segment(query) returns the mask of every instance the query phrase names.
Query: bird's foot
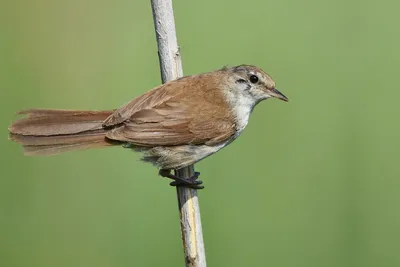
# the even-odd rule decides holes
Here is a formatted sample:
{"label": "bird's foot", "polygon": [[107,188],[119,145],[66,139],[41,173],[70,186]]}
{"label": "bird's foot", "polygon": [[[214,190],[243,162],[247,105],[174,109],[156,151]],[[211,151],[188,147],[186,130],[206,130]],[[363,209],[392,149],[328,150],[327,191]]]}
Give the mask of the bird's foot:
{"label": "bird's foot", "polygon": [[195,172],[193,176],[188,178],[182,178],[175,175],[171,174],[171,170],[162,169],[158,172],[160,176],[168,178],[173,180],[175,180],[169,184],[172,186],[180,186],[187,187],[195,189],[202,189],[205,187],[200,185],[203,183],[201,180],[197,180],[200,174],[199,172]]}

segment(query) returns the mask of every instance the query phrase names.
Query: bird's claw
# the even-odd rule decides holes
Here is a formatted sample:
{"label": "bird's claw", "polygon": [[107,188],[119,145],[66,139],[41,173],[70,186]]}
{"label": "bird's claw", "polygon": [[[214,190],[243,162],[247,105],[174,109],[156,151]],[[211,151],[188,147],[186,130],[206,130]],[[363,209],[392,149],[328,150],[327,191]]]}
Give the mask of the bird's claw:
{"label": "bird's claw", "polygon": [[182,178],[172,174],[171,173],[164,170],[160,170],[160,175],[167,178],[169,178],[175,180],[169,184],[172,186],[181,186],[196,189],[202,189],[205,187],[203,186],[199,186],[203,183],[201,180],[197,180],[200,174],[199,172],[195,172],[193,176],[188,178]]}

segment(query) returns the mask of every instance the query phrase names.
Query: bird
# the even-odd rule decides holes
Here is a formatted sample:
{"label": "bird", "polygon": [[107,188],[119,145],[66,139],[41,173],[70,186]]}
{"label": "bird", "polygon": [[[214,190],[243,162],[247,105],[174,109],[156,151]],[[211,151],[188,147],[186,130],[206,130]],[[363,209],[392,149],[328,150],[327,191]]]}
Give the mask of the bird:
{"label": "bird", "polygon": [[25,117],[12,123],[9,128],[9,139],[22,145],[25,155],[51,155],[69,151],[101,147],[120,146],[142,153],[142,161],[151,163],[157,167],[161,176],[173,179],[172,185],[202,189],[201,181],[197,180],[199,173],[195,173],[192,177],[185,179],[172,175],[171,171],[189,166],[217,152],[228,145],[238,137],[246,127],[254,107],[260,102],[269,98],[276,98],[287,102],[288,98],[276,88],[272,78],[259,67],[243,64],[198,74],[186,76],[162,84],[139,96],[117,109],[102,111],[47,109],[27,109],[16,113]]}

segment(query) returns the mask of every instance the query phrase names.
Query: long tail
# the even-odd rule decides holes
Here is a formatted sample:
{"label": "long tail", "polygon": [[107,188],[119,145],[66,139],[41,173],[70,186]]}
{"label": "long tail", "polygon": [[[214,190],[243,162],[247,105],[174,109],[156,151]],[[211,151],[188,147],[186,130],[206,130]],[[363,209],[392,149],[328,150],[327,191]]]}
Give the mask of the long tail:
{"label": "long tail", "polygon": [[10,133],[9,139],[23,145],[25,155],[51,155],[73,150],[78,150],[97,147],[104,147],[118,144],[118,142],[111,141],[105,137],[107,130],[102,127],[103,121],[114,112],[112,111],[88,111],[66,110],[30,109],[17,113],[26,115],[25,118],[15,121],[9,128]]}

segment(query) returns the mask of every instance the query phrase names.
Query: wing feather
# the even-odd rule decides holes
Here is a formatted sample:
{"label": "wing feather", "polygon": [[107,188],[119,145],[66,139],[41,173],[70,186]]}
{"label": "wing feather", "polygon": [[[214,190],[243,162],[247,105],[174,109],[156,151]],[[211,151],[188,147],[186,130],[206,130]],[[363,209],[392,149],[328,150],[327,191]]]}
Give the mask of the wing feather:
{"label": "wing feather", "polygon": [[202,84],[203,79],[199,79],[199,76],[192,76],[182,79],[173,81],[156,88],[141,96],[133,100],[114,112],[102,125],[106,127],[115,126],[107,134],[107,138],[124,142],[128,142],[137,146],[147,147],[162,146],[194,145],[207,144],[212,145],[226,141],[233,136],[236,131],[234,118],[226,115],[231,113],[230,108],[222,99],[221,91],[216,89],[218,84],[212,86],[206,87]]}

